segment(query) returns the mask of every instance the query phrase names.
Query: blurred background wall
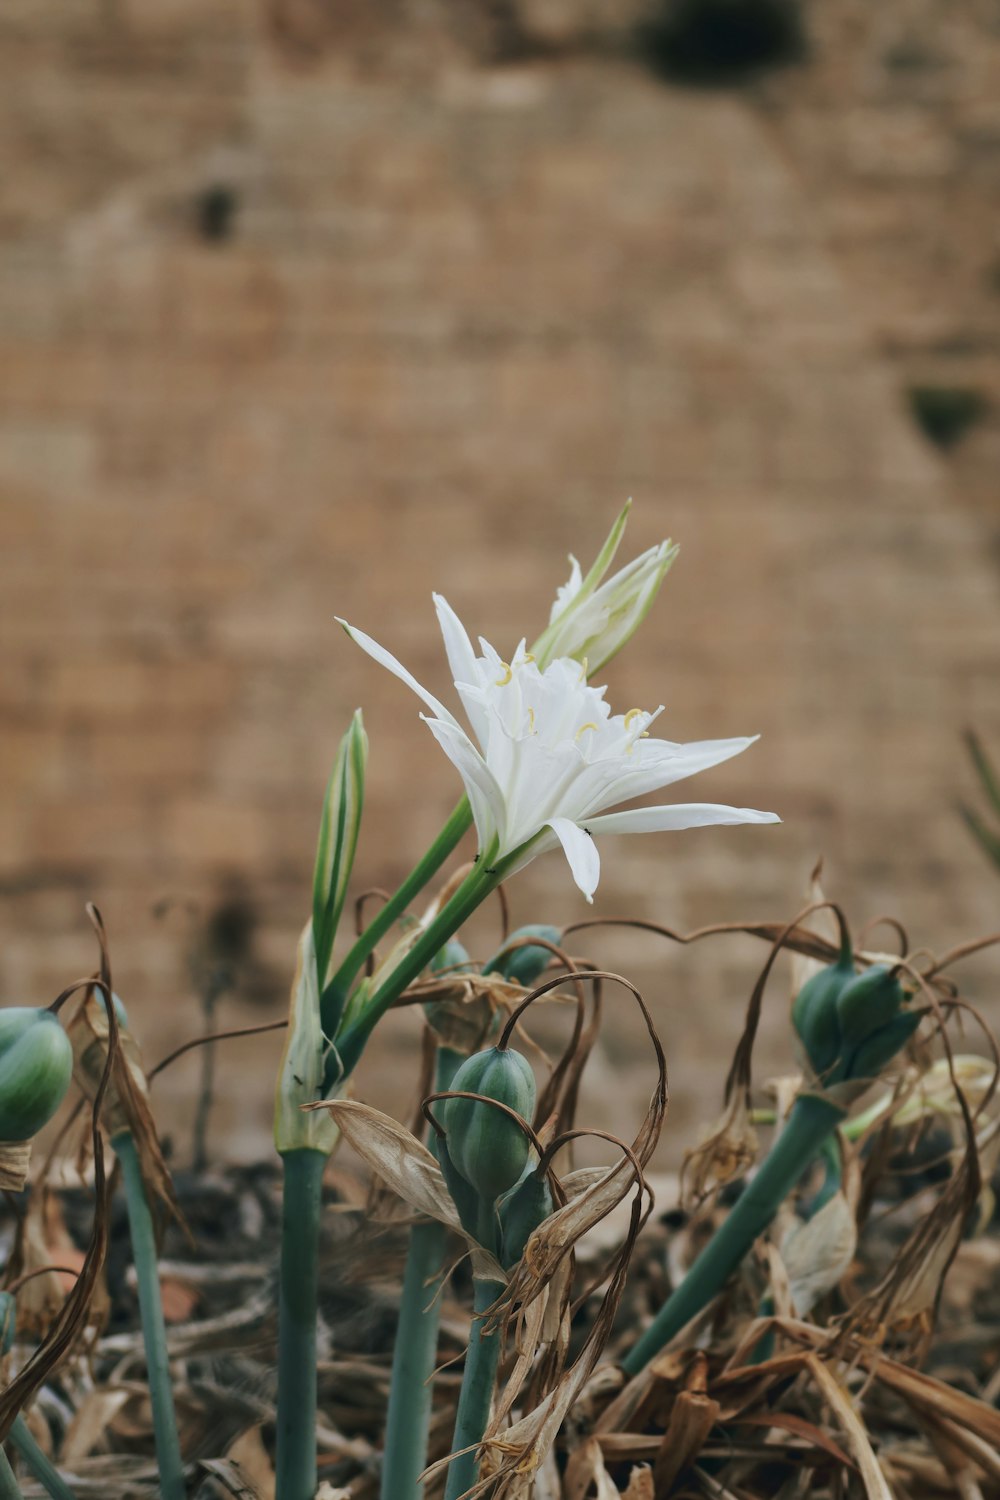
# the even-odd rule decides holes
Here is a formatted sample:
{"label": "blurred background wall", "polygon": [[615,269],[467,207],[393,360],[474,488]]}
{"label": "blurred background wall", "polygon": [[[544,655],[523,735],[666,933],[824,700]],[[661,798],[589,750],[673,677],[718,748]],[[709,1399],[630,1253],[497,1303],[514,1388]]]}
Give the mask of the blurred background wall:
{"label": "blurred background wall", "polygon": [[[41,1004],[94,962],[82,904],[97,899],[110,929],[117,978],[151,1061],[201,1027],[198,990],[232,978],[215,1011],[222,1026],[280,1016],[307,902],[317,813],[334,746],[354,705],[363,703],[373,748],[358,884],[393,886],[433,835],[457,794],[453,774],[417,717],[417,701],[352,647],[332,620],[341,613],[378,636],[440,692],[448,685],[429,599],[434,587],[498,647],[538,631],[573,551],[588,561],[625,497],[636,499],[627,553],[671,534],[683,550],[645,630],[609,672],[614,705],[666,703],[663,733],[677,739],[761,732],[759,746],[690,786],[690,796],[777,809],[785,824],[607,842],[595,914],[635,914],[676,925],[793,915],[816,855],[856,923],[889,910],[938,950],[996,926],[999,884],[959,821],[954,800],[968,781],[959,735],[971,723],[1000,751],[1000,512],[994,475],[1000,444],[1000,24],[986,3],[748,0],[268,0],[7,0],[0,47],[0,634],[0,1000]],[[660,1020],[673,1068],[675,1110],[662,1149],[675,1158],[688,1125],[712,1118],[749,985],[764,953],[743,938],[685,950],[614,932],[587,938],[586,951],[641,982]],[[232,1042],[221,1059],[215,1147],[248,1158],[266,1147],[277,1042]],[[629,1080],[593,1086],[590,1115],[626,1130],[648,1071],[635,1016],[613,1001],[604,1054]],[[401,1111],[414,1087],[415,1017],[393,1016],[360,1079],[360,1091]],[[566,921],[590,914],[552,855],[513,883],[514,919]],[[184,1156],[199,1069],[191,1060],[157,1083],[175,1106],[163,1122]],[[759,1068],[790,1066],[781,978],[770,1001]],[[965,965],[969,996],[996,1012],[996,956]],[[495,910],[472,935],[483,955],[495,943]]]}

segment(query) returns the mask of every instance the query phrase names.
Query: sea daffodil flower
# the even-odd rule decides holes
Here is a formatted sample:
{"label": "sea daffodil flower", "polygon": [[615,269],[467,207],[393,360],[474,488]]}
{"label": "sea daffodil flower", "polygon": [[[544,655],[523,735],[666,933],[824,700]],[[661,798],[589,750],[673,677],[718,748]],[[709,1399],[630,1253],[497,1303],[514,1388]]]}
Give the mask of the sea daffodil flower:
{"label": "sea daffodil flower", "polygon": [[601,582],[613,560],[624,532],[631,504],[630,500],[619,514],[595,562],[585,577],[576,558],[570,554],[571,574],[566,584],[559,588],[550,613],[550,622],[531,650],[536,662],[542,670],[552,660],[566,656],[587,664],[588,676],[599,670],[622,648],[645,618],[679,549],[668,539],[646,550],[605,582]]}
{"label": "sea daffodil flower", "polygon": [[773,813],[706,803],[643,807],[608,813],[604,809],[667,786],[742,752],[756,737],[678,744],[649,737],[649,727],[660,714],[638,709],[613,715],[601,688],[588,686],[585,665],[562,656],[541,669],[522,641],[508,663],[481,637],[478,657],[461,622],[442,597],[433,596],[455,686],[475,736],[389,652],[370,637],[339,620],[353,640],[412,689],[432,712],[421,716],[464,780],[478,835],[480,856],[509,875],[540,853],[561,844],[579,888],[590,902],[599,880],[600,862],[595,840],[605,834],[658,831],[719,824],[780,822]]}

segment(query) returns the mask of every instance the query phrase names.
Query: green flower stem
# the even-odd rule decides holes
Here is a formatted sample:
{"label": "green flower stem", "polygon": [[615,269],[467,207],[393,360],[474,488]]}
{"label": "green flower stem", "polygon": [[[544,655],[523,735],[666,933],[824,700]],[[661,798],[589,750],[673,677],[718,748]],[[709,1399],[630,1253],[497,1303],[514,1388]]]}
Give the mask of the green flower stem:
{"label": "green flower stem", "polygon": [[0,1500],[23,1500],[22,1493],[4,1450],[0,1447]]}
{"label": "green flower stem", "polygon": [[474,1283],[474,1317],[461,1389],[452,1446],[453,1453],[465,1448],[471,1449],[452,1461],[448,1470],[445,1500],[459,1500],[476,1482],[478,1475],[478,1461],[476,1449],[488,1424],[502,1340],[498,1330],[484,1338],[482,1315],[503,1291],[503,1284],[495,1281],[476,1279]]}
{"label": "green flower stem", "polygon": [[656,1316],[652,1324],[621,1364],[629,1376],[637,1374],[680,1330],[705,1308],[744,1258],[758,1236],[767,1229],[779,1207],[845,1114],[839,1107],[815,1095],[804,1094],[797,1099],[787,1123],[758,1172],[745,1189],[733,1209]]}
{"label": "green flower stem", "polygon": [[[440,1313],[440,1296],[447,1231],[441,1223],[432,1220],[417,1224],[411,1232],[393,1360],[381,1486],[381,1500],[419,1500],[424,1491],[419,1478],[427,1464],[432,1378],[436,1359]],[[438,1049],[434,1092],[448,1091],[463,1055],[449,1048]]]}
{"label": "green flower stem", "polygon": [[140,1313],[145,1350],[162,1500],[185,1500],[186,1488],[175,1415],[157,1261],[157,1250],[153,1222],[144,1186],[137,1148],[131,1132],[124,1131],[112,1138],[111,1145],[121,1165],[126,1197],[133,1257],[137,1278]]}
{"label": "green flower stem", "polygon": [[312,1500],[317,1487],[316,1431],[317,1386],[316,1347],[319,1241],[322,1178],[328,1156],[322,1152],[303,1147],[283,1154],[284,1183],[280,1274],[276,1492],[283,1500]]}
{"label": "green flower stem", "polygon": [[323,997],[321,1012],[324,1031],[329,1035],[332,1031],[331,1021],[337,1005],[342,1003],[365,961],[414,898],[438,871],[471,825],[472,817],[467,797],[463,797],[451,814],[440,834],[422,858],[356,941],[332,978]]}
{"label": "green flower stem", "polygon": [[381,1017],[394,1003],[406,987],[417,978],[443,945],[502,880],[503,866],[490,870],[488,853],[479,862],[447,903],[365,1003],[363,1010],[348,1024],[337,1042],[336,1061],[342,1070],[340,1077],[349,1076],[361,1055],[370,1032]]}
{"label": "green flower stem", "polygon": [[19,1455],[26,1468],[39,1482],[53,1500],[77,1500],[73,1491],[38,1444],[27,1425],[23,1416],[19,1415],[15,1420],[11,1429],[8,1441]]}

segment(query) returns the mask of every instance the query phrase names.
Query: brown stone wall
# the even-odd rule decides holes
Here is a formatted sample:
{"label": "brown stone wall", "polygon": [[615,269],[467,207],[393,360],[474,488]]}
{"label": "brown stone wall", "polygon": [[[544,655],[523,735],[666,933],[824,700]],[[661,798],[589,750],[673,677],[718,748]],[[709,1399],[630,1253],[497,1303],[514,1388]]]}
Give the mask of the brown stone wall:
{"label": "brown stone wall", "polygon": [[[965,777],[958,731],[972,721],[1000,747],[1000,608],[981,460],[990,422],[944,454],[915,426],[905,396],[930,326],[992,346],[993,293],[979,282],[975,307],[939,269],[942,243],[962,264],[987,266],[997,249],[985,181],[954,148],[930,171],[913,143],[965,132],[986,105],[945,111],[904,71],[869,76],[849,0],[809,11],[816,49],[807,65],[739,91],[692,91],[655,78],[595,4],[580,31],[557,4],[520,17],[521,60],[496,61],[513,23],[502,7],[444,6],[419,27],[398,10],[307,2],[260,10],[219,0],[64,5],[37,0],[7,7],[0,57],[0,466],[4,543],[0,559],[0,999],[42,1002],[92,962],[81,903],[97,898],[111,930],[118,983],[154,1057],[199,1026],[186,953],[211,918],[214,963],[237,954],[238,988],[220,1004],[222,1023],[280,1015],[308,890],[317,811],[334,745],[354,705],[364,704],[373,750],[358,882],[391,886],[426,845],[455,798],[454,778],[405,691],[353,648],[333,623],[341,613],[382,639],[440,692],[447,687],[429,594],[440,589],[476,631],[507,645],[543,624],[569,549],[588,559],[625,496],[636,499],[630,550],[670,533],[684,549],[644,634],[610,672],[614,703],[666,703],[665,734],[685,739],[761,731],[760,746],[691,786],[691,796],[778,809],[781,829],[735,829],[607,842],[597,913],[635,913],[676,924],[792,914],[816,854],[856,920],[891,909],[921,941],[941,947],[995,925],[997,884],[958,822],[952,802]],[[679,952],[616,935],[590,940],[587,950],[642,982],[664,1023],[677,1099],[674,1157],[686,1122],[711,1115],[758,950],[742,939]],[[234,1042],[221,1067],[226,1148],[249,1156],[266,1140],[275,1046]],[[569,920],[586,914],[558,858],[549,856],[511,889],[517,920]],[[416,1024],[395,1017],[360,1086],[395,1107],[409,1088]],[[994,40],[969,6],[947,42],[980,71]],[[607,1056],[635,1069],[641,1031],[622,1001],[607,1030]],[[182,1146],[198,1068],[181,1064],[169,1089]],[[631,1092],[604,1084],[590,1109],[626,1127]],[[788,1066],[779,984],[764,1059]],[[994,960],[967,965],[972,996],[993,1003]],[[491,945],[490,913],[474,944]]]}

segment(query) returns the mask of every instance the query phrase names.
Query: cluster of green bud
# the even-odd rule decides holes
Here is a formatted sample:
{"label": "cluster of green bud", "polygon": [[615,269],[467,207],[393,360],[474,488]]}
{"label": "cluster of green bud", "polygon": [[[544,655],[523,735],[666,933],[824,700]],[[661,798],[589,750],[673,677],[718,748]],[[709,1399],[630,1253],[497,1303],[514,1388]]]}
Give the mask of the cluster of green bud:
{"label": "cluster of green bud", "polygon": [[439,1150],[442,1169],[463,1223],[508,1269],[520,1260],[532,1232],[553,1212],[553,1198],[545,1174],[538,1171],[538,1157],[529,1134],[518,1121],[529,1124],[535,1105],[535,1078],[526,1057],[511,1048],[490,1047],[465,1059],[452,1080],[452,1091],[480,1096],[476,1098],[447,1098],[441,1114],[445,1140]]}
{"label": "cluster of green bud", "polygon": [[813,1073],[824,1086],[874,1079],[913,1036],[921,1020],[920,1013],[905,1009],[906,996],[894,966],[876,963],[857,975],[849,949],[844,948],[837,961],[817,973],[802,987],[793,1005],[792,1020]]}
{"label": "cluster of green bud", "polygon": [[535,1102],[535,1077],[526,1058],[512,1049],[493,1047],[468,1057],[455,1074],[451,1090],[484,1096],[478,1099],[450,1098],[445,1101],[442,1120],[448,1154],[452,1165],[483,1201],[494,1203],[519,1181],[527,1167],[532,1150],[529,1137],[517,1120],[501,1109],[494,1108],[487,1100],[502,1104],[526,1121],[530,1121]]}
{"label": "cluster of green bud", "polygon": [[28,1007],[15,1007],[0,1011],[0,1142],[21,1142],[29,1140],[55,1115],[67,1092],[73,1073],[73,1054],[70,1040],[56,1016],[48,1010]]}

